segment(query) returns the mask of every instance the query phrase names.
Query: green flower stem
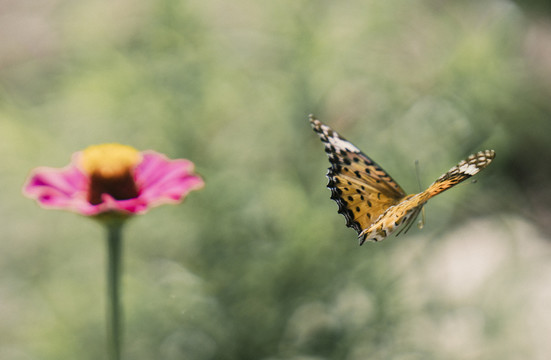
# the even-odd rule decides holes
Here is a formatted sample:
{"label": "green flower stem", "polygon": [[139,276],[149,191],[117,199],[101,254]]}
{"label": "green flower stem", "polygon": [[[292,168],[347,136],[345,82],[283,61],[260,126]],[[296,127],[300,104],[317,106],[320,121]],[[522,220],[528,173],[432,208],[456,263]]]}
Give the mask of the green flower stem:
{"label": "green flower stem", "polygon": [[108,269],[107,274],[107,325],[109,360],[120,360],[122,347],[122,331],[120,293],[121,264],[122,256],[122,233],[123,221],[106,224],[107,230]]}

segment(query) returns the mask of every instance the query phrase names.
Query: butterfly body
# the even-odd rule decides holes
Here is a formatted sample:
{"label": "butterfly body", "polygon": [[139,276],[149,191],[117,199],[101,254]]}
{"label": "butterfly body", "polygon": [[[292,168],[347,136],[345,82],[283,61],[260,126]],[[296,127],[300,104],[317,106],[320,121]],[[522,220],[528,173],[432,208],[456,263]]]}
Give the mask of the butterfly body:
{"label": "butterfly body", "polygon": [[407,224],[408,227],[415,219],[427,201],[427,196],[422,193],[410,195],[400,200],[398,204],[391,206],[382,214],[379,217],[369,228],[362,230],[359,234],[362,243],[367,240],[376,241],[381,241],[399,228],[403,224]]}
{"label": "butterfly body", "polygon": [[327,186],[331,191],[331,198],[338,203],[338,212],[345,216],[347,226],[357,231],[361,244],[366,241],[381,241],[402,226],[407,231],[425,204],[430,198],[476,174],[490,163],[495,156],[495,152],[491,150],[482,151],[468,157],[439,178],[426,190],[417,194],[408,195],[383,169],[354,145],[349,142],[328,126],[322,123],[311,115],[310,120],[312,127],[325,145],[325,149],[331,164],[327,174],[329,181]]}

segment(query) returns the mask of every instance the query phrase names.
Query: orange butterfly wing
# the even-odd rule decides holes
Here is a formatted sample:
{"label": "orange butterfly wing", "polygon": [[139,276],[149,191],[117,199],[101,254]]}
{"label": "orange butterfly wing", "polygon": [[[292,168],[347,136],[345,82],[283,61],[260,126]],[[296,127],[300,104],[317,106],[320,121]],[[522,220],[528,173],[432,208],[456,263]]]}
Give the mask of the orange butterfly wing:
{"label": "orange butterfly wing", "polygon": [[328,126],[322,123],[311,115],[310,120],[312,127],[324,144],[331,166],[328,170],[327,176],[329,180],[327,186],[331,191],[331,197],[338,205],[340,213],[345,217],[347,226],[352,228],[360,234],[363,230],[370,227],[390,206],[398,204],[406,195],[403,189],[377,164],[351,143],[342,137]]}
{"label": "orange butterfly wing", "polygon": [[406,232],[424,205],[429,199],[442,192],[454,186],[476,174],[490,164],[495,157],[495,151],[491,150],[485,150],[471,155],[466,159],[462,161],[440,177],[423,192],[405,197],[400,203],[389,207],[377,222],[373,223],[369,228],[366,228],[359,234],[362,244],[365,239],[377,241],[382,240],[393,232],[401,225],[405,223]]}
{"label": "orange butterfly wing", "polygon": [[430,195],[429,198],[434,196],[454,186],[476,174],[490,164],[495,157],[495,150],[485,150],[471,155],[467,159],[463,160],[440,177],[432,184],[429,187],[425,192]]}

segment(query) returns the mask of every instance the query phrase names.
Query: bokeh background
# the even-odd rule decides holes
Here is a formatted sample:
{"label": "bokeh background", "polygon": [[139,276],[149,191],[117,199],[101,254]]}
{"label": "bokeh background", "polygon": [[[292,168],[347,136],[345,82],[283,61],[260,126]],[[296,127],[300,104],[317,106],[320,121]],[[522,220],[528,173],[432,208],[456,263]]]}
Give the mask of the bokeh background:
{"label": "bokeh background", "polygon": [[[43,210],[20,193],[27,174],[36,166],[63,167],[74,152],[94,144],[114,141],[193,160],[207,183],[203,190],[191,194],[182,205],[160,207],[129,222],[125,232],[124,296],[126,335],[126,359],[264,360],[379,359],[547,359],[551,353],[551,100],[551,9],[546,1],[347,0],[343,1],[283,0],[274,1],[122,0],[0,0],[0,226],[0,358],[8,360],[105,359],[105,249],[103,229],[93,221],[68,212]],[[410,193],[418,190],[414,162],[420,160],[420,180],[424,187],[470,153],[487,148],[495,148],[498,158],[471,183],[464,184],[429,201],[425,229],[358,247],[355,232],[346,227],[325,186],[326,157],[306,118],[315,113],[377,161]]]}

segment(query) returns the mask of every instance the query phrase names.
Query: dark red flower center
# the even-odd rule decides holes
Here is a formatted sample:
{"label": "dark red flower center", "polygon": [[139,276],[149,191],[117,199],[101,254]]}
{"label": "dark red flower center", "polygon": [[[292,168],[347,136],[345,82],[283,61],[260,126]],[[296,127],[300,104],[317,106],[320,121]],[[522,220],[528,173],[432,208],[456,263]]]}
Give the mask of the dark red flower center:
{"label": "dark red flower center", "polygon": [[132,175],[129,171],[116,177],[103,177],[100,173],[95,173],[90,176],[90,180],[88,192],[88,200],[91,204],[96,205],[103,202],[102,195],[107,194],[111,196],[116,200],[125,200],[135,198],[139,195],[138,190]]}

